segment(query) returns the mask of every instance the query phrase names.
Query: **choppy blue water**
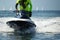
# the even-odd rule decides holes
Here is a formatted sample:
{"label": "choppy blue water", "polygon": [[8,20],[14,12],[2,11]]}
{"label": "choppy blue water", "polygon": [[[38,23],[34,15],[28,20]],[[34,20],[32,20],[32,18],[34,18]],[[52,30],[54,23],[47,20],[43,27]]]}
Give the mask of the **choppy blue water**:
{"label": "choppy blue water", "polygon": [[[12,29],[8,29],[10,28],[5,24],[5,21],[9,20],[8,16],[9,17],[15,17],[16,15],[17,14],[11,11],[0,11],[0,40],[60,40],[60,30],[59,32],[60,28],[60,11],[33,11],[32,14],[32,18],[31,18],[35,23],[37,25],[36,29],[36,33],[30,34],[21,34],[13,32],[6,32],[7,31]],[[5,32],[3,32],[4,30]]]}
{"label": "choppy blue water", "polygon": [[[51,17],[60,17],[60,11],[33,11],[32,13],[32,17],[48,17],[46,18]],[[12,17],[16,16],[16,12],[15,14],[13,11],[8,11],[4,10],[3,12],[1,9],[0,13],[0,17]]]}

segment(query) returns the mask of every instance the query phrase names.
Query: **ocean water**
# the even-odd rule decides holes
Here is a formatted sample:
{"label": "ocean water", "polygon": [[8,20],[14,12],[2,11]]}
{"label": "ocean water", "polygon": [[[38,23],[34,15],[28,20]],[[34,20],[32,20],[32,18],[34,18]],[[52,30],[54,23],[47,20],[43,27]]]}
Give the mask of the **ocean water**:
{"label": "ocean water", "polygon": [[0,40],[60,40],[60,11],[33,11],[32,14],[31,20],[36,24],[36,28],[35,29],[36,33],[28,34],[21,34],[14,32],[14,29],[10,28],[6,23],[7,21],[15,19],[19,19],[17,18],[16,17],[16,13],[12,12],[14,11],[9,11],[3,10],[5,11],[1,10],[0,11]]}

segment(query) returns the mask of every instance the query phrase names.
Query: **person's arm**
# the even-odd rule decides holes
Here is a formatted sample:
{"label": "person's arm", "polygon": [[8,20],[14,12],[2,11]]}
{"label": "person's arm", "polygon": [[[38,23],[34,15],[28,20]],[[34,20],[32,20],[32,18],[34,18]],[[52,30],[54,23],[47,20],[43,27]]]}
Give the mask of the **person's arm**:
{"label": "person's arm", "polygon": [[17,6],[18,8],[18,3],[16,3],[15,7],[16,11],[18,9]]}
{"label": "person's arm", "polygon": [[31,0],[29,2],[30,8],[31,13],[32,11],[32,5]]}
{"label": "person's arm", "polygon": [[29,0],[29,4],[30,10],[30,15],[29,15],[31,18],[32,14],[32,5],[31,0]]}
{"label": "person's arm", "polygon": [[18,10],[18,8],[19,0],[16,1],[15,9]]}

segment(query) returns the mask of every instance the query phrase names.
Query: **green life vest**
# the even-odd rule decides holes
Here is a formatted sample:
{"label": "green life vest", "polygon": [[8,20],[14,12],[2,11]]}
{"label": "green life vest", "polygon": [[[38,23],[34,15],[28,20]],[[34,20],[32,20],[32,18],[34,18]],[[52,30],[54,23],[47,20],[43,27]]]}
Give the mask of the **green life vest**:
{"label": "green life vest", "polygon": [[17,0],[16,4],[17,3],[20,4],[20,10],[31,11],[32,11],[32,5],[30,0]]}

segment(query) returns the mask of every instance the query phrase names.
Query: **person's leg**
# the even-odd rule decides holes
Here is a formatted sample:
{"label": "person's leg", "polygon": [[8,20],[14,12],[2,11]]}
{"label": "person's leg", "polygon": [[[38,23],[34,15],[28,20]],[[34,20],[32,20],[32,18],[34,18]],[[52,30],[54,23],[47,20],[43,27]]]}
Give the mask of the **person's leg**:
{"label": "person's leg", "polygon": [[27,16],[28,12],[27,12],[23,10],[22,9],[21,14],[22,16],[20,17],[26,19],[30,19],[28,15]]}
{"label": "person's leg", "polygon": [[25,15],[29,17],[33,16],[32,15],[32,12],[26,11],[25,10]]}

